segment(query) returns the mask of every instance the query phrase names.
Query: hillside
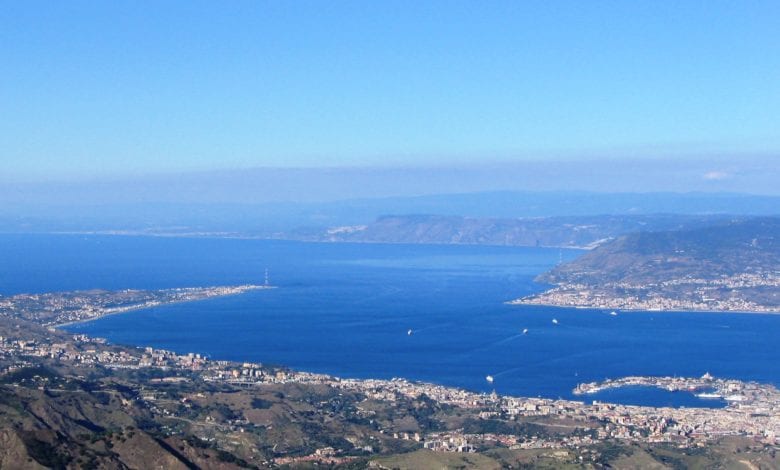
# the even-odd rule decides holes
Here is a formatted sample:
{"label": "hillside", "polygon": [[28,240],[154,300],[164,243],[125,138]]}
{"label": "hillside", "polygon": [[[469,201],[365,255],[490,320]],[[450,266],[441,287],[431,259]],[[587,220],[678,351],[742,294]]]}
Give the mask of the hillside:
{"label": "hillside", "polygon": [[541,276],[539,280],[552,283],[561,282],[595,284],[620,281],[627,282],[658,282],[687,276],[705,279],[712,279],[742,273],[753,273],[780,269],[780,218],[760,218],[722,223],[698,229],[654,232],[642,232],[625,235]]}
{"label": "hillside", "polygon": [[755,218],[723,222],[697,229],[638,233],[625,235],[601,246],[571,262],[560,266],[538,277],[537,281],[557,285],[554,289],[516,302],[521,303],[632,309],[780,311],[780,239],[780,218]]}

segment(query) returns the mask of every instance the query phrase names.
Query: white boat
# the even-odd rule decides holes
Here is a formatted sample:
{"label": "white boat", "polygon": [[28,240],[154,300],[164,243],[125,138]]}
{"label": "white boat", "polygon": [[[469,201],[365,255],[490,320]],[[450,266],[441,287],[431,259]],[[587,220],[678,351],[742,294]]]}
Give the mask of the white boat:
{"label": "white boat", "polygon": [[411,329],[410,328],[407,332],[407,335],[410,336],[413,334],[413,330]]}
{"label": "white boat", "polygon": [[617,312],[613,310],[613,311],[610,312],[610,315],[613,316],[617,316],[618,314]]}
{"label": "white boat", "polygon": [[700,393],[695,395],[697,396],[695,397],[706,399],[718,399],[723,398],[723,396],[717,393]]}
{"label": "white boat", "polygon": [[525,327],[522,331],[523,336],[524,335],[528,333],[528,329],[526,328]]}
{"label": "white boat", "polygon": [[552,323],[557,325],[558,324],[558,320],[556,319],[552,319]]}
{"label": "white boat", "polygon": [[492,375],[487,375],[486,377],[486,381],[489,383],[493,383],[494,381],[494,379]]}

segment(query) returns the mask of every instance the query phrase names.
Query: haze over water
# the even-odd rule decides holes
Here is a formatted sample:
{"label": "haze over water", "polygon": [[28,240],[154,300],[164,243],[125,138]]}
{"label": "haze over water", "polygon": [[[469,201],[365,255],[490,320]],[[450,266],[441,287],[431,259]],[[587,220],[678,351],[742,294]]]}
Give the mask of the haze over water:
{"label": "haze over water", "polygon": [[[382,378],[401,377],[502,394],[569,398],[576,383],[630,375],[712,375],[780,384],[780,352],[773,345],[780,327],[780,316],[762,315],[637,312],[609,316],[609,312],[507,305],[503,302],[542,289],[532,278],[559,262],[579,255],[572,250],[467,246],[318,244],[272,241],[92,236],[0,235],[0,294],[88,289],[158,288],[261,283],[266,267],[278,289],[127,313],[69,327],[71,331],[107,338],[112,342],[207,354],[213,358],[281,364],[301,370],[333,374],[341,377]],[[689,395],[634,389],[595,398],[654,405],[716,406]],[[486,374],[496,378],[492,385],[485,381]]]}

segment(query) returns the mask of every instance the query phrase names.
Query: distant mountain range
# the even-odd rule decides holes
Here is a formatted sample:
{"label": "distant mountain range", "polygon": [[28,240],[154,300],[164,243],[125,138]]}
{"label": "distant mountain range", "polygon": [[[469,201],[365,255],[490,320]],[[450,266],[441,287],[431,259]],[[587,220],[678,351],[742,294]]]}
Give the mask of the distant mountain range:
{"label": "distant mountain range", "polygon": [[[66,192],[55,200],[35,198],[35,193],[0,188],[0,232],[121,231],[154,234],[199,234],[244,236],[264,238],[286,234],[313,236],[330,228],[357,225],[370,225],[398,230],[382,217],[389,215],[429,214],[468,219],[517,219],[563,217],[637,216],[659,214],[722,215],[780,215],[780,197],[726,193],[603,193],[576,191],[503,191],[339,200],[326,202],[280,202],[250,203],[224,202],[177,202],[169,200],[154,201],[141,189],[135,192],[128,187],[127,195],[138,194],[136,202],[120,202],[98,197],[89,192],[78,199]],[[582,219],[571,222],[578,225],[591,223]],[[576,240],[575,244],[587,244],[595,239],[591,237],[586,242]],[[203,191],[208,193],[208,182],[203,181]],[[676,228],[662,225],[658,229]],[[491,234],[487,240],[496,240]]]}
{"label": "distant mountain range", "polygon": [[483,218],[431,215],[417,215],[383,216],[371,224],[334,227],[321,230],[301,230],[277,234],[279,238],[326,242],[440,244],[501,245],[514,246],[548,246],[578,248],[592,248],[611,239],[630,232],[680,229],[720,223],[733,218],[719,215],[701,216],[659,214],[653,215],[634,215],[510,218]]}

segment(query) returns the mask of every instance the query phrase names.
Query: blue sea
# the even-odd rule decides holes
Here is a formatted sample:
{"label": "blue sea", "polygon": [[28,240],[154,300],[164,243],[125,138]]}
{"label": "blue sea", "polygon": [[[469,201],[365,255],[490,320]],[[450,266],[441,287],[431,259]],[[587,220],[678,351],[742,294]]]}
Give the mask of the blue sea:
{"label": "blue sea", "polygon": [[[70,331],[103,337],[115,343],[150,346],[182,352],[202,352],[213,358],[285,365],[297,369],[358,378],[402,377],[474,390],[522,396],[575,398],[570,393],[577,383],[631,375],[699,376],[705,374],[780,384],[780,349],[776,347],[780,316],[744,314],[635,312],[611,316],[607,311],[507,305],[503,302],[546,288],[532,281],[537,274],[581,254],[578,250],[504,247],[309,243],[256,240],[57,235],[0,235],[0,294],[92,289],[157,288],[263,283],[266,268],[276,289],[126,313],[68,327]],[[685,406],[722,406],[721,402],[696,399],[693,395],[642,388],[609,391],[587,398],[635,404]],[[489,374],[495,378],[493,385],[484,380]]]}

